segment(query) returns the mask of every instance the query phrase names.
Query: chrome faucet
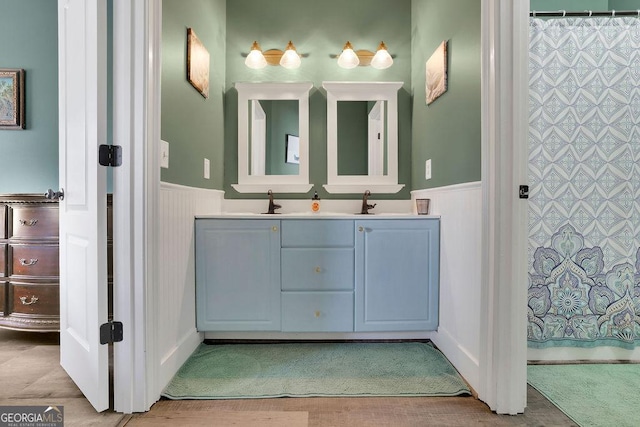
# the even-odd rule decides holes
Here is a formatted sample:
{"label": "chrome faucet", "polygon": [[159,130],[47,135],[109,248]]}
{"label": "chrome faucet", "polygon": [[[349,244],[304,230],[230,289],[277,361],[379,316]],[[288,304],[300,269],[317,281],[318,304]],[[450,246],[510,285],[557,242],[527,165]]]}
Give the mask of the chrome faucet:
{"label": "chrome faucet", "polygon": [[269,202],[268,210],[267,214],[276,214],[275,210],[281,208],[281,205],[277,204],[274,203],[272,190],[268,190]]}
{"label": "chrome faucet", "polygon": [[368,204],[368,198],[371,194],[370,190],[366,190],[363,195],[361,214],[369,214],[368,209],[373,209],[376,205],[377,204],[370,205],[372,204]]}

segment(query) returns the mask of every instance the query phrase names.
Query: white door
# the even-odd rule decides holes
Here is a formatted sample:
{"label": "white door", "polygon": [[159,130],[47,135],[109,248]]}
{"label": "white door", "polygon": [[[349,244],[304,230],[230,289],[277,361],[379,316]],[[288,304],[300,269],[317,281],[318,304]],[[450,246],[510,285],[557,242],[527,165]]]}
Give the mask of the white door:
{"label": "white door", "polygon": [[106,169],[98,164],[98,146],[106,140],[106,0],[58,0],[59,83],[59,181],[65,197],[60,202],[60,363],[98,412],[109,407],[108,362],[107,345],[100,345],[99,326],[107,321]]}
{"label": "white door", "polygon": [[371,176],[384,176],[385,144],[384,122],[385,114],[384,101],[377,101],[368,116],[368,174]]}

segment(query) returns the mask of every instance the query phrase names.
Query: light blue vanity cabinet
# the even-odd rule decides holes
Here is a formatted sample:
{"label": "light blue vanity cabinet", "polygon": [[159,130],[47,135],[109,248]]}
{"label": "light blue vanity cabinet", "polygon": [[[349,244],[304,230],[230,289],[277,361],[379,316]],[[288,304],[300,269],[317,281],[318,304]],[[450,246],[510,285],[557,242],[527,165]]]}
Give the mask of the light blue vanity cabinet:
{"label": "light blue vanity cabinet", "polygon": [[222,217],[200,217],[196,219],[196,289],[197,329],[203,331],[351,332],[422,331],[436,330],[438,322],[439,244],[439,219],[426,217],[357,219],[353,217],[319,218],[275,218],[271,216],[257,219],[229,219]]}
{"label": "light blue vanity cabinet", "polygon": [[354,226],[352,220],[329,220],[320,219],[300,220],[293,219],[281,221],[282,231],[282,330],[286,332],[353,332],[354,249]]}
{"label": "light blue vanity cabinet", "polygon": [[393,331],[436,330],[438,325],[439,267],[439,221],[435,219],[390,219],[376,220],[356,220],[355,263],[355,331]]}
{"label": "light blue vanity cabinet", "polygon": [[267,219],[251,220],[247,219],[225,220],[195,219],[196,251],[196,307],[197,329],[201,331],[279,331],[281,327],[280,282],[280,221]]}

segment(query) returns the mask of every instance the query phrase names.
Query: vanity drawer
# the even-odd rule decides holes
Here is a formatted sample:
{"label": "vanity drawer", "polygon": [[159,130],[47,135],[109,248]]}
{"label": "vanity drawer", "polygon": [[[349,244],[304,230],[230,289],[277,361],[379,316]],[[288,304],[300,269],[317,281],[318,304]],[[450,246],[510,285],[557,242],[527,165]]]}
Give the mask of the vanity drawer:
{"label": "vanity drawer", "polygon": [[282,332],[352,332],[354,323],[353,292],[282,292]]}
{"label": "vanity drawer", "polygon": [[58,245],[25,245],[17,244],[10,246],[10,256],[11,276],[43,276],[50,277],[59,276],[59,249]]}
{"label": "vanity drawer", "polygon": [[354,247],[354,223],[350,220],[323,220],[319,219],[303,220],[299,220],[292,219],[281,221],[281,238],[283,247]]}
{"label": "vanity drawer", "polygon": [[59,286],[56,284],[27,284],[9,283],[9,302],[8,313],[36,314],[43,315],[59,315]]}
{"label": "vanity drawer", "polygon": [[9,234],[9,238],[20,239],[48,238],[57,239],[59,235],[59,221],[57,205],[54,204],[50,206],[15,206],[10,209]]}
{"label": "vanity drawer", "polygon": [[354,250],[350,248],[333,248],[329,249],[313,248],[282,248],[281,253],[281,282],[282,290],[304,290],[308,291],[341,290],[353,290],[354,284]]}
{"label": "vanity drawer", "polygon": [[5,244],[0,243],[0,277],[5,277],[8,275],[7,270],[7,245]]}

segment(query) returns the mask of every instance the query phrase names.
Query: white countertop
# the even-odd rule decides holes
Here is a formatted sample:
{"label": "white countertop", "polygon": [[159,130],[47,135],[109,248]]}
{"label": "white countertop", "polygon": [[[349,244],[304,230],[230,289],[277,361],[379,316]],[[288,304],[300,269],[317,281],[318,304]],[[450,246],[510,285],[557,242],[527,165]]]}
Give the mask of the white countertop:
{"label": "white countertop", "polygon": [[360,219],[418,219],[439,219],[440,215],[419,215],[411,213],[373,213],[366,215],[353,213],[323,212],[314,213],[310,212],[268,214],[264,213],[242,213],[230,212],[226,213],[205,215],[196,215],[195,219]]}

